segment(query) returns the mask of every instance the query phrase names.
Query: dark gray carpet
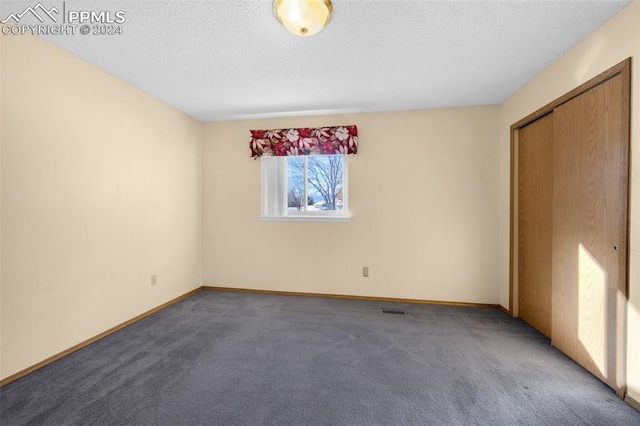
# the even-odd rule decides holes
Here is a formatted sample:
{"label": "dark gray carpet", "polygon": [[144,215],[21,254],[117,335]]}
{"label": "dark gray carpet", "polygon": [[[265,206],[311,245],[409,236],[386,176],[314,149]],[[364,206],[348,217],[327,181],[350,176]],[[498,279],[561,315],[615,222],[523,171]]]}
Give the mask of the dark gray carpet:
{"label": "dark gray carpet", "polygon": [[[475,425],[640,425],[640,414],[616,397],[614,392],[554,348],[547,339],[521,321],[509,317],[495,309],[404,304],[226,292],[203,291],[1,389],[1,425],[264,425]],[[381,307],[406,309],[407,316],[381,313]]]}

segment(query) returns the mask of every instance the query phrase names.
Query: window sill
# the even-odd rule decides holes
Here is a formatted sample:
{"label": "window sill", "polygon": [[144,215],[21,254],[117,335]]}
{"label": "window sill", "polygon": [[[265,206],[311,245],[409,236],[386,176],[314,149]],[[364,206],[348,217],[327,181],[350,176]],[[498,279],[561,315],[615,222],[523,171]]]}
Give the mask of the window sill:
{"label": "window sill", "polygon": [[350,216],[326,215],[288,215],[286,216],[260,216],[257,218],[261,221],[301,221],[324,222],[350,222]]}

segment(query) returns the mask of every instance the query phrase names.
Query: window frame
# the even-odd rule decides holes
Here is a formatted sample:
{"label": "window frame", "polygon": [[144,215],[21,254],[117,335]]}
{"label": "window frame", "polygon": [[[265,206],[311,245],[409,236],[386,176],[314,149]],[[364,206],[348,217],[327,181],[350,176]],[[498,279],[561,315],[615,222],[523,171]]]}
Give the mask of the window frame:
{"label": "window frame", "polygon": [[[304,211],[290,211],[288,207],[287,174],[288,156],[262,156],[261,211],[260,220],[273,221],[350,221],[350,216],[348,208],[348,156],[343,156],[342,210],[306,211],[307,205]],[[302,156],[305,158],[304,177],[305,195],[303,199],[307,200],[307,156]]]}

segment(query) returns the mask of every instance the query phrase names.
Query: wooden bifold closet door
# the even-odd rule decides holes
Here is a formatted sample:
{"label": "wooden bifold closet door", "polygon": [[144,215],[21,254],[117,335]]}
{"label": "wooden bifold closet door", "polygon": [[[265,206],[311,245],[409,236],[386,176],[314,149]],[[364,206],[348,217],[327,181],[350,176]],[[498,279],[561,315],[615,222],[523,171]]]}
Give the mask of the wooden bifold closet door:
{"label": "wooden bifold closet door", "polygon": [[616,322],[619,315],[618,296],[626,296],[627,232],[627,166],[628,147],[626,138],[622,137],[623,127],[622,77],[618,75],[556,108],[553,114],[554,140],[553,238],[552,315],[552,343],[610,386],[616,388],[615,372],[622,335],[618,335]]}
{"label": "wooden bifold closet door", "polygon": [[519,244],[518,257],[519,287],[518,300],[520,317],[548,337],[551,337],[551,312],[552,242],[553,198],[553,114],[548,114],[520,129],[518,149],[518,193],[519,201],[518,218]]}
{"label": "wooden bifold closet door", "polygon": [[517,256],[518,310],[521,318],[550,338],[551,343],[622,395],[625,387],[625,312],[627,299],[629,140],[630,110],[630,59],[549,105],[549,108],[511,127],[517,134],[517,177],[517,189]]}

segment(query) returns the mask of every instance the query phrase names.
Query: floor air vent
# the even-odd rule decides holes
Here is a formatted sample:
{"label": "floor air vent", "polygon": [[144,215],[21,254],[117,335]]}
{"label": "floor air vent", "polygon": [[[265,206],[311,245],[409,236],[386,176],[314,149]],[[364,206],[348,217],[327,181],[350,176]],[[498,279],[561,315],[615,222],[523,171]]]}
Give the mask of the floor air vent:
{"label": "floor air vent", "polygon": [[382,309],[382,313],[385,314],[390,314],[405,315],[406,313],[405,311],[396,309]]}

